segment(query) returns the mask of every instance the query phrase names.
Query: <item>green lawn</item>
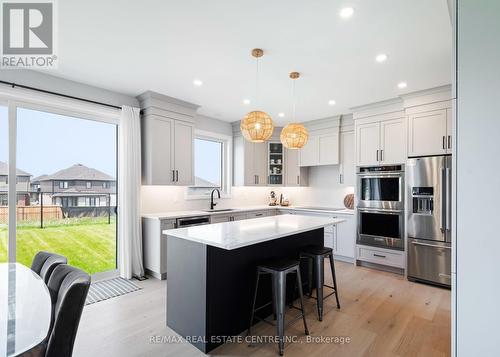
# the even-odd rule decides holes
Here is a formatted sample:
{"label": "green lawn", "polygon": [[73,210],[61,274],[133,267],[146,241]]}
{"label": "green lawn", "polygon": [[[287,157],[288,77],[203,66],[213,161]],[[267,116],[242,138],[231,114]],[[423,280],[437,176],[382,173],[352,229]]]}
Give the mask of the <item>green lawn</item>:
{"label": "green lawn", "polygon": [[[17,251],[17,262],[30,266],[34,255],[41,250],[53,252],[66,256],[69,264],[78,267],[91,274],[97,272],[112,270],[116,268],[116,227],[114,218],[109,225],[106,219],[67,219],[54,222],[47,222],[47,227],[42,229],[34,225],[24,224],[18,226],[16,247]],[[0,262],[7,262],[7,230],[5,226],[0,225]]]}

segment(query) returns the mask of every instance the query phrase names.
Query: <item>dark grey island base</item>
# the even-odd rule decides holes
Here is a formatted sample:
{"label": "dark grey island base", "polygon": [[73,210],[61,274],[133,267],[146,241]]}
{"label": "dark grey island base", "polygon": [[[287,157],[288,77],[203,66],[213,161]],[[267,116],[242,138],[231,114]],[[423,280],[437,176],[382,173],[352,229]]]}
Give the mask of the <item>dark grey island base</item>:
{"label": "dark grey island base", "polygon": [[[223,336],[235,336],[245,331],[248,327],[256,273],[256,267],[259,263],[268,259],[298,257],[298,253],[301,248],[311,244],[323,245],[325,229],[321,228],[231,250],[223,249],[171,236],[167,239],[167,325],[203,352],[207,353],[224,343]],[[257,307],[271,301],[271,281],[263,279],[260,283]],[[295,279],[291,276],[287,288],[288,292],[287,296],[291,298],[294,293]],[[269,305],[267,312],[264,308],[260,313],[263,317],[272,313],[272,307]],[[301,265],[301,273],[304,283],[307,275],[305,265]]]}

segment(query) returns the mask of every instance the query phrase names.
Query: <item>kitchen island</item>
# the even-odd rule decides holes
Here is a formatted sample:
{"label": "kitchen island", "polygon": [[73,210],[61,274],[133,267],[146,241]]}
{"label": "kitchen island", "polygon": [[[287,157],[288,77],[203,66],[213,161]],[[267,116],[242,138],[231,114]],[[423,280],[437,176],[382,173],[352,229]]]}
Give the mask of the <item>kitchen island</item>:
{"label": "kitchen island", "polygon": [[[341,219],[295,215],[282,215],[254,219],[168,230],[163,231],[167,238],[167,325],[203,352],[207,353],[225,342],[225,337],[238,335],[248,328],[252,298],[255,285],[256,268],[259,263],[271,259],[298,257],[300,249],[309,245],[324,245],[324,227],[337,225],[345,220]],[[271,284],[269,280],[262,279],[259,290],[257,306],[263,305],[271,300]],[[295,294],[294,279],[287,286],[289,299]],[[264,315],[272,313],[270,305],[268,310],[264,310]],[[301,272],[305,281],[304,268]]]}

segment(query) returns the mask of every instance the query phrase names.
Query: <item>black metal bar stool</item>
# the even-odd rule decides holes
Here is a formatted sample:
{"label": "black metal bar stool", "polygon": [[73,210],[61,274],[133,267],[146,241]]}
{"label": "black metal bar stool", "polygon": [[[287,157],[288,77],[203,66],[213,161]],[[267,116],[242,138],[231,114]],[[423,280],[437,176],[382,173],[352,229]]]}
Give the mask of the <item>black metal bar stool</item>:
{"label": "black metal bar stool", "polygon": [[[279,338],[279,353],[282,357],[284,350],[285,310],[286,300],[286,279],[288,274],[292,273],[296,273],[296,280],[299,293],[300,303],[300,308],[296,307],[292,305],[291,307],[301,311],[301,314],[288,323],[287,326],[300,318],[303,319],[305,334],[309,336],[305,315],[303,297],[302,285],[300,272],[299,261],[291,259],[281,259],[262,264],[257,267],[257,273],[250,322],[247,335],[251,335],[251,328],[255,318],[277,327],[277,334]],[[255,306],[258,293],[259,279],[262,274],[271,274],[272,286],[272,301],[264,305],[257,308]],[[273,311],[277,322],[274,324],[264,318],[255,315],[256,312],[271,304],[273,305]]]}
{"label": "black metal bar stool", "polygon": [[[333,252],[332,248],[320,246],[310,246],[301,250],[300,255],[300,259],[308,259],[308,293],[309,297],[312,297],[313,266],[314,268],[314,273],[317,295],[316,297],[319,322],[323,320],[323,301],[330,296],[335,294],[338,310],[340,308],[334,263],[333,256]],[[324,284],[324,259],[328,257],[329,258],[333,282],[333,286],[331,286]],[[327,287],[333,290],[330,294],[324,296],[323,291],[323,287]]]}

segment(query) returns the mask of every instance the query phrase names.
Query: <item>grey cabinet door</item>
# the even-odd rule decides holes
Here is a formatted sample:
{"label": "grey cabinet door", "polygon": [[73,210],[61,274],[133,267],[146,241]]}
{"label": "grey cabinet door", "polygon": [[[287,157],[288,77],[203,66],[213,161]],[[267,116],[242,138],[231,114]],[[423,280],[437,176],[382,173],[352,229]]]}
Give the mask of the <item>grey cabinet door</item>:
{"label": "grey cabinet door", "polygon": [[173,121],[168,119],[161,118],[150,118],[144,123],[143,150],[143,178],[144,184],[153,185],[170,185],[174,183],[173,160],[173,156],[171,143],[171,139],[173,135]]}
{"label": "grey cabinet door", "polygon": [[194,185],[194,179],[194,124],[177,121],[176,120],[175,125],[173,144],[174,142],[174,157],[175,179],[175,184],[180,185]]}
{"label": "grey cabinet door", "polygon": [[257,178],[256,183],[257,186],[267,186],[267,143],[253,143],[253,171]]}

